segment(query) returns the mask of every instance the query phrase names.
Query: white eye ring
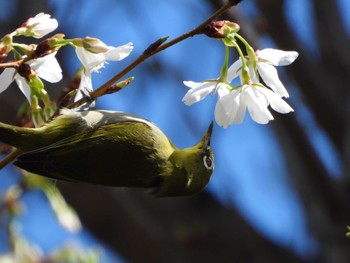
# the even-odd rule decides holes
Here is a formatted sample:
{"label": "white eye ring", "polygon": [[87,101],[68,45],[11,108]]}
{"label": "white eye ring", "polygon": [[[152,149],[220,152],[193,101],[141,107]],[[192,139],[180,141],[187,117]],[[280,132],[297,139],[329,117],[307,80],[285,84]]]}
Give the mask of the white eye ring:
{"label": "white eye ring", "polygon": [[212,170],[213,168],[213,160],[209,157],[206,155],[203,156],[203,160],[204,166],[207,168],[205,169]]}

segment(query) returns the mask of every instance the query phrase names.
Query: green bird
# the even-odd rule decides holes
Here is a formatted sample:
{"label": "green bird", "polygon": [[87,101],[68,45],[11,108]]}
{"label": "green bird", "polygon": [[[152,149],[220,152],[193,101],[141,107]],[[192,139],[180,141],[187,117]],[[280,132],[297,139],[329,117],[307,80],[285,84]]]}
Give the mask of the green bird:
{"label": "green bird", "polygon": [[84,182],[108,186],[148,188],[156,196],[183,196],[196,194],[204,189],[208,183],[214,168],[214,158],[210,145],[213,123],[211,123],[206,133],[199,143],[190,148],[178,149],[156,125],[145,119],[128,113],[109,111],[82,111],[62,110],[60,115],[40,128],[26,128],[0,123],[0,141],[18,148],[22,152],[14,162],[15,165],[27,171],[55,179],[76,182]]}

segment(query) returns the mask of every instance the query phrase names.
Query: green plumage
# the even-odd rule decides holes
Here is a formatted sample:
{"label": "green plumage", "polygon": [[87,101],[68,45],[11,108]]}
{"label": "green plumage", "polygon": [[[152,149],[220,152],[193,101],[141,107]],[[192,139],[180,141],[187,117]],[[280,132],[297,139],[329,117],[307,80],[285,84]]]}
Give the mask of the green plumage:
{"label": "green plumage", "polygon": [[174,146],[159,128],[152,123],[142,118],[127,113],[106,111],[89,111],[83,112],[65,111],[61,115],[43,127],[39,128],[26,128],[16,127],[0,123],[0,140],[16,147],[24,152],[14,161],[15,165],[28,171],[56,179],[77,182],[85,182],[110,186],[123,187],[140,187],[152,189],[153,193],[158,196],[171,196],[195,194],[205,188],[210,178],[213,168],[213,156],[209,144],[212,128],[212,124],[203,139],[195,146],[181,150]]}

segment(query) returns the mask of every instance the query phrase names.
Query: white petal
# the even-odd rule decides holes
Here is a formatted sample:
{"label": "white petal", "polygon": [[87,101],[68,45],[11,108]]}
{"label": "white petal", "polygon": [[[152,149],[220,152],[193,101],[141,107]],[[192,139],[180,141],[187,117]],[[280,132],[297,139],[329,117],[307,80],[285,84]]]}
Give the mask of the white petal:
{"label": "white petal", "polygon": [[252,65],[248,65],[249,72],[252,83],[258,83],[260,82],[259,79],[258,75],[253,66]]}
{"label": "white petal", "polygon": [[104,56],[101,53],[97,54],[92,53],[86,50],[82,47],[76,47],[75,50],[78,58],[83,65],[86,70],[87,71],[91,71],[98,65],[104,62],[105,60]]}
{"label": "white petal", "polygon": [[238,124],[242,123],[244,117],[246,112],[247,106],[246,104],[242,102],[241,97],[241,93],[239,92],[237,90],[237,93],[239,93],[239,96],[237,96],[237,99],[239,99],[238,104],[238,108],[235,113],[233,111],[232,114],[232,123]]}
{"label": "white petal", "polygon": [[185,86],[194,86],[194,88],[191,88],[185,95],[182,100],[186,105],[190,105],[203,99],[212,92],[213,92],[215,88],[216,82],[205,82],[197,83],[190,81],[184,81]]}
{"label": "white petal", "polygon": [[282,50],[267,48],[269,49],[264,49],[259,51],[258,54],[259,59],[267,60],[276,66],[284,66],[293,63],[298,56],[298,52],[294,51],[282,51]]}
{"label": "white petal", "polygon": [[276,111],[280,113],[287,113],[292,112],[294,111],[287,102],[284,101],[280,95],[268,89],[262,88],[260,88],[259,91],[263,93],[266,97],[268,100],[271,107]]}
{"label": "white petal", "polygon": [[79,86],[79,91],[76,95],[74,99],[75,102],[79,100],[83,97],[83,93],[84,94],[88,95],[93,89],[92,85],[91,74],[82,74],[81,76],[81,80]]}
{"label": "white petal", "polygon": [[[183,81],[184,85],[186,85],[188,87],[194,89],[192,88],[197,88],[203,86],[203,83],[211,83],[209,82],[201,82],[187,81]],[[214,80],[213,83],[215,83]]]}
{"label": "white petal", "polygon": [[55,57],[56,53],[54,53],[44,57],[36,59],[31,63],[30,64],[32,67],[36,72],[39,77],[49,82],[54,83],[59,82],[62,78],[62,71],[58,62],[56,58]]}
{"label": "white petal", "polygon": [[33,18],[28,19],[26,23],[27,26],[32,27],[34,27],[29,30],[33,33],[33,38],[40,38],[51,32],[57,28],[58,27],[58,23],[56,19],[52,18],[51,19],[49,14],[39,13]]}
{"label": "white petal", "polygon": [[261,96],[257,95],[258,93],[253,92],[253,88],[248,88],[242,93],[241,98],[241,100],[245,100],[244,101],[247,105],[250,115],[254,121],[260,124],[265,124],[269,122],[271,120],[273,120],[273,117],[267,108],[265,104],[264,100],[261,99]]}
{"label": "white petal", "polygon": [[41,24],[34,27],[33,32],[36,34],[32,36],[35,38],[41,38],[49,33],[53,31],[58,27],[58,23],[57,20],[53,19],[52,19],[48,21],[47,20],[47,24]]}
{"label": "white petal", "polygon": [[284,97],[288,98],[289,96],[288,92],[287,91],[282,83],[279,78],[278,75],[276,68],[273,66],[268,64],[268,63],[267,63],[262,62],[258,63],[258,71],[266,85],[272,89],[274,91]]}
{"label": "white petal", "polygon": [[83,89],[89,92],[91,92],[93,90],[91,76],[90,74],[82,74],[79,89]]}
{"label": "white petal", "polygon": [[18,74],[17,73],[16,78],[15,76],[16,82],[19,88],[25,96],[29,103],[31,103],[31,92],[29,84],[27,82],[23,77]]}
{"label": "white petal", "polygon": [[228,89],[226,84],[220,83],[218,84],[218,88],[217,92],[220,98],[221,97],[225,96],[230,93],[230,90]]}
{"label": "white petal", "polygon": [[45,14],[42,12],[38,13],[35,17],[30,17],[24,24],[28,26],[32,26],[34,25],[43,19],[43,18],[50,17],[50,15],[46,14]]}
{"label": "white petal", "polygon": [[263,111],[262,111],[254,104],[249,104],[248,106],[248,110],[251,117],[254,121],[260,124],[267,124],[269,121],[274,119],[268,109],[266,109]]}
{"label": "white petal", "polygon": [[129,43],[121,46],[115,47],[108,46],[109,50],[106,52],[101,54],[103,54],[105,58],[105,60],[118,61],[123,59],[129,55],[133,49],[133,45],[130,41]]}
{"label": "white petal", "polygon": [[262,111],[265,107],[266,109],[269,105],[269,103],[265,95],[260,92],[260,88],[259,88],[255,86],[246,85],[245,84],[244,89],[248,94],[249,92],[250,99],[254,100],[254,103],[258,105],[261,109]]}
{"label": "white petal", "polygon": [[228,69],[227,74],[227,82],[231,83],[233,79],[241,75],[241,73],[242,61],[239,59],[233,63]]}
{"label": "white petal", "polygon": [[[216,104],[214,113],[215,119],[218,125],[223,127],[226,128],[230,125],[230,117],[227,111],[226,106],[227,102],[224,101],[224,97],[218,99],[217,103]],[[232,106],[238,108],[238,106],[237,104]]]}
{"label": "white petal", "polygon": [[12,83],[14,79],[14,75],[16,74],[16,70],[13,68],[5,68],[3,72],[1,73],[0,78],[0,93],[7,89],[11,83]]}
{"label": "white petal", "polygon": [[91,71],[96,67],[103,63],[107,60],[117,61],[121,60],[127,56],[129,55],[133,48],[133,44],[131,42],[123,46],[115,47],[108,46],[108,51],[104,53],[93,53],[88,51],[82,47],[76,47],[76,53],[79,59],[87,71]]}
{"label": "white petal", "polygon": [[246,105],[240,103],[240,92],[238,91],[233,91],[235,92],[231,92],[225,96],[220,97],[217,102],[215,109],[215,119],[218,124],[219,125],[225,128],[229,126],[234,123],[236,124],[240,124],[243,120],[245,113],[246,109]]}

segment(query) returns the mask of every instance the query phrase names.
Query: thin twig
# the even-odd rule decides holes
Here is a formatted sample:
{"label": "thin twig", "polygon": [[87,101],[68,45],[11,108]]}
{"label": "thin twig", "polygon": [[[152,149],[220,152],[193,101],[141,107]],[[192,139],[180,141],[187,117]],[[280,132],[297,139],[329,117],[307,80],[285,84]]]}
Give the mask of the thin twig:
{"label": "thin twig", "polygon": [[25,60],[23,59],[19,59],[21,60],[12,61],[8,62],[0,63],[0,68],[10,68],[10,67],[14,68],[18,68],[20,64]]}
{"label": "thin twig", "polygon": [[[230,8],[235,4],[229,1],[219,9],[212,15],[198,26],[192,30],[164,44],[163,44],[167,39],[167,37],[162,38],[153,43],[137,58],[121,71],[101,86],[92,92],[91,92],[90,96],[93,100],[105,94],[107,89],[117,81],[147,59],[152,56],[180,42],[188,38],[198,34],[201,34],[206,26],[216,18],[218,17]],[[74,108],[80,106],[86,102],[86,98],[83,98],[74,103],[67,106],[69,108]]]}
{"label": "thin twig", "polygon": [[21,151],[19,149],[15,149],[12,151],[7,155],[0,161],[0,171],[3,168],[8,164],[14,160],[20,153],[21,155]]}

